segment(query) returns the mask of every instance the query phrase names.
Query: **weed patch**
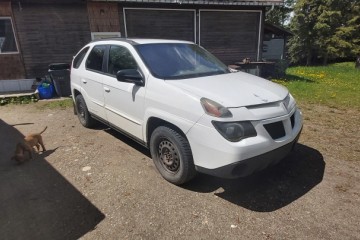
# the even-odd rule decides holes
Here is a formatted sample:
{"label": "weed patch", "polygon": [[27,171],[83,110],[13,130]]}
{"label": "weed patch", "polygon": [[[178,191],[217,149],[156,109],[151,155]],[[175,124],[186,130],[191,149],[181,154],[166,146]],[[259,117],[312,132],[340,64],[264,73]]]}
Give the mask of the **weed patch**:
{"label": "weed patch", "polygon": [[64,109],[73,107],[73,103],[71,98],[67,98],[69,99],[64,99],[48,101],[44,102],[39,102],[37,106],[36,107],[41,110],[42,109]]}
{"label": "weed patch", "polygon": [[1,97],[0,100],[0,106],[3,106],[9,104],[26,104],[33,103],[38,101],[38,99],[35,94],[31,94],[33,95],[21,96],[17,96]]}
{"label": "weed patch", "polygon": [[356,69],[354,62],[348,62],[344,63],[338,63],[327,66],[307,67],[288,67],[286,76],[282,79],[276,79],[272,81],[282,84],[287,87],[297,100],[300,101],[310,103],[323,104],[331,107],[344,108],[360,108],[360,70]]}

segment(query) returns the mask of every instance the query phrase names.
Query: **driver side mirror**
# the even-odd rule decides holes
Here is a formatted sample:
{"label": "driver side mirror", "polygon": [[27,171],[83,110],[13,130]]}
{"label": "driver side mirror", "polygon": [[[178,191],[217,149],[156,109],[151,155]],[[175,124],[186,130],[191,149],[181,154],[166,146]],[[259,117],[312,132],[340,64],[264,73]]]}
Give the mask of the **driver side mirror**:
{"label": "driver side mirror", "polygon": [[139,86],[144,86],[144,79],[142,75],[139,70],[135,69],[122,69],[124,70],[120,70],[116,73],[116,77],[118,81],[132,83]]}

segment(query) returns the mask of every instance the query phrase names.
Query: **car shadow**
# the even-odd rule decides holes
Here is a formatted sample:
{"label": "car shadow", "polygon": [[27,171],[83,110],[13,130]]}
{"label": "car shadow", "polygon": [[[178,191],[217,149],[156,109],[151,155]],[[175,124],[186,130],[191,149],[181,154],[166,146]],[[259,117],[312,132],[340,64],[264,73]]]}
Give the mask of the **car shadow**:
{"label": "car shadow", "polygon": [[[224,179],[202,174],[198,174],[196,178],[180,187],[191,191],[203,193],[212,193],[221,198],[237,205],[253,211],[262,212],[270,212],[275,211],[291,203],[304,195],[322,181],[325,169],[325,163],[322,154],[317,150],[302,144],[297,143],[293,152],[278,164],[262,171],[243,178],[235,179]],[[102,129],[136,150],[151,158],[149,150],[126,136],[110,128]]]}
{"label": "car shadow", "polygon": [[123,134],[111,128],[105,128],[107,129],[103,129],[103,130],[119,140],[125,143],[134,149],[150,158],[151,158],[151,155],[149,150],[144,146]]}
{"label": "car shadow", "polygon": [[247,209],[258,212],[271,212],[279,209],[289,204],[304,195],[322,181],[325,168],[325,164],[322,154],[315,149],[301,144],[297,144],[296,149],[291,154],[278,164],[262,171],[247,177],[233,180],[226,179],[222,179],[202,174],[199,174],[194,180],[183,186],[184,188],[192,191],[205,193],[214,192],[216,196]]}
{"label": "car shadow", "polygon": [[34,159],[19,165],[11,159],[17,143],[25,137],[15,128],[0,119],[0,210],[1,214],[0,221],[0,235],[2,239],[78,239],[88,232],[93,230],[105,217],[103,213],[98,209],[54,168],[44,159],[55,151],[57,149],[48,150],[40,154],[35,154]]}

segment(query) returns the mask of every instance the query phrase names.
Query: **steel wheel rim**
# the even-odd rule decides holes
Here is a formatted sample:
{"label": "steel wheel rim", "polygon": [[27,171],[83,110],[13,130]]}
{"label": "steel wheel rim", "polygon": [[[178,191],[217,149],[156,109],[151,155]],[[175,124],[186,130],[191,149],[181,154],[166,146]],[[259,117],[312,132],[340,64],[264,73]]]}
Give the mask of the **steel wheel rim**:
{"label": "steel wheel rim", "polygon": [[158,148],[158,154],[160,161],[160,162],[164,169],[171,173],[175,173],[179,170],[180,164],[180,157],[178,153],[177,149],[173,143],[168,139],[166,138],[162,138],[159,143]]}

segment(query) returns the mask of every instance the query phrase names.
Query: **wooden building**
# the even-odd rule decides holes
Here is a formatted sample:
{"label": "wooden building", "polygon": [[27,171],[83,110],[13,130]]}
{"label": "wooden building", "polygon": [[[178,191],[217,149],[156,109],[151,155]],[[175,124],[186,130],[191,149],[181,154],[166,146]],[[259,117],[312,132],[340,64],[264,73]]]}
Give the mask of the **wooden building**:
{"label": "wooden building", "polygon": [[118,36],[125,37],[177,39],[193,41],[207,49],[228,65],[246,58],[256,61],[262,58],[262,41],[264,29],[264,14],[266,6],[283,5],[283,0],[60,0],[0,0],[0,80],[23,79],[31,79],[44,76],[50,63],[65,62],[71,62],[73,55],[85,44],[95,38]]}

